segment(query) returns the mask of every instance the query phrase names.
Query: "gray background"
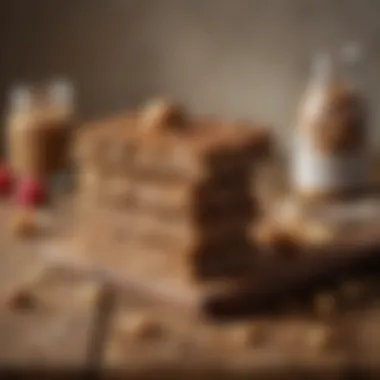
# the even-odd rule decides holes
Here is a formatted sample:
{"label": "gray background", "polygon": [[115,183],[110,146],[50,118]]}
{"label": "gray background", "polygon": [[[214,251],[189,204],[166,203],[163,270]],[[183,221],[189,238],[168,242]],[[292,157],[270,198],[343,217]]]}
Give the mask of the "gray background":
{"label": "gray background", "polygon": [[165,95],[184,102],[195,113],[215,114],[221,117],[251,119],[271,123],[284,138],[280,141],[286,141],[286,129],[293,123],[295,107],[305,81],[310,54],[321,47],[333,49],[348,40],[354,39],[364,42],[367,50],[366,69],[373,112],[372,123],[376,137],[375,141],[380,144],[380,133],[376,133],[380,115],[376,106],[380,99],[380,85],[378,78],[380,63],[380,1],[376,0],[0,0],[0,37],[1,41],[0,70],[0,103],[3,114],[6,91],[14,81],[45,79],[55,75],[66,75],[74,80],[79,90],[78,105],[81,116],[86,119],[107,115],[137,104],[152,96]]}

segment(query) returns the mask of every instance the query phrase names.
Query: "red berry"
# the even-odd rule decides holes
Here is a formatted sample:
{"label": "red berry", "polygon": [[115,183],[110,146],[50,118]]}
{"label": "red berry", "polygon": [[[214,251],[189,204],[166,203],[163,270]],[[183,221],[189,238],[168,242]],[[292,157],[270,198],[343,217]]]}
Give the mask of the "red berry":
{"label": "red berry", "polygon": [[9,195],[11,193],[13,185],[13,177],[11,171],[5,166],[0,166],[0,195],[3,196]]}
{"label": "red berry", "polygon": [[46,188],[42,182],[35,179],[25,179],[20,181],[17,188],[16,195],[16,200],[20,205],[27,206],[37,206],[42,204],[46,202],[47,197]]}

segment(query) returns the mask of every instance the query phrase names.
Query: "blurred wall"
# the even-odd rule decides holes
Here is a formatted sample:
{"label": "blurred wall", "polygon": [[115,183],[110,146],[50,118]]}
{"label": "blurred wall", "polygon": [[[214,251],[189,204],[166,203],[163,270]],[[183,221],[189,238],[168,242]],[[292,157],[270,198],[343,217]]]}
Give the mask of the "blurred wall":
{"label": "blurred wall", "polygon": [[[184,102],[196,113],[209,113],[231,118],[249,118],[273,124],[282,136],[286,137],[286,128],[291,125],[297,100],[305,80],[311,52],[320,47],[332,48],[352,38],[365,42],[368,53],[367,67],[370,86],[369,92],[374,106],[380,102],[380,84],[378,72],[380,61],[380,24],[378,20],[380,13],[380,1],[376,0],[1,0],[0,5],[0,100],[2,108],[7,90],[13,81],[43,79],[59,74],[72,78],[78,86],[80,114],[85,118],[92,118],[112,113],[137,104],[150,97],[162,94]],[[374,126],[380,121],[380,107],[374,107]],[[380,145],[380,132],[376,140]]]}

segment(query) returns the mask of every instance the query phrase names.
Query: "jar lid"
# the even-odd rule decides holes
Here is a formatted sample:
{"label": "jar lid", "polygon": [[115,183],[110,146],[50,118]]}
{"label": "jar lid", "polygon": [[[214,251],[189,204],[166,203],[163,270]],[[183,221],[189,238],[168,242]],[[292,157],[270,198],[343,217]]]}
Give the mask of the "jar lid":
{"label": "jar lid", "polygon": [[51,82],[47,87],[47,92],[46,92],[48,104],[53,105],[51,106],[56,107],[65,112],[71,112],[74,107],[75,89],[72,83],[66,79],[62,78],[58,78]]}
{"label": "jar lid", "polygon": [[33,87],[23,84],[18,84],[11,87],[9,94],[9,107],[11,111],[20,112],[26,111],[30,111],[34,104],[34,96],[35,96]]}

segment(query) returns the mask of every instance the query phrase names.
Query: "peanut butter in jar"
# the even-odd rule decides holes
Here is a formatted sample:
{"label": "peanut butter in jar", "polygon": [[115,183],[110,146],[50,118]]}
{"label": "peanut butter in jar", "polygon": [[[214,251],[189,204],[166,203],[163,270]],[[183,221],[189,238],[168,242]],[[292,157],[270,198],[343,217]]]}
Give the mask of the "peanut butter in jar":
{"label": "peanut butter in jar", "polygon": [[7,154],[9,163],[17,178],[37,178],[43,180],[48,179],[54,172],[62,170],[68,166],[67,154],[73,123],[72,91],[69,85],[63,82],[56,82],[45,88],[25,87],[16,87],[11,93],[10,103],[7,122]]}
{"label": "peanut butter in jar", "polygon": [[316,58],[311,82],[302,101],[297,125],[294,132],[294,144],[292,154],[292,181],[293,189],[303,200],[332,200],[350,197],[363,193],[368,185],[367,150],[367,137],[368,131],[366,102],[363,94],[363,90],[359,85],[357,68],[359,55],[357,50],[355,54],[345,55],[343,62],[335,63],[329,55],[321,55]]}

